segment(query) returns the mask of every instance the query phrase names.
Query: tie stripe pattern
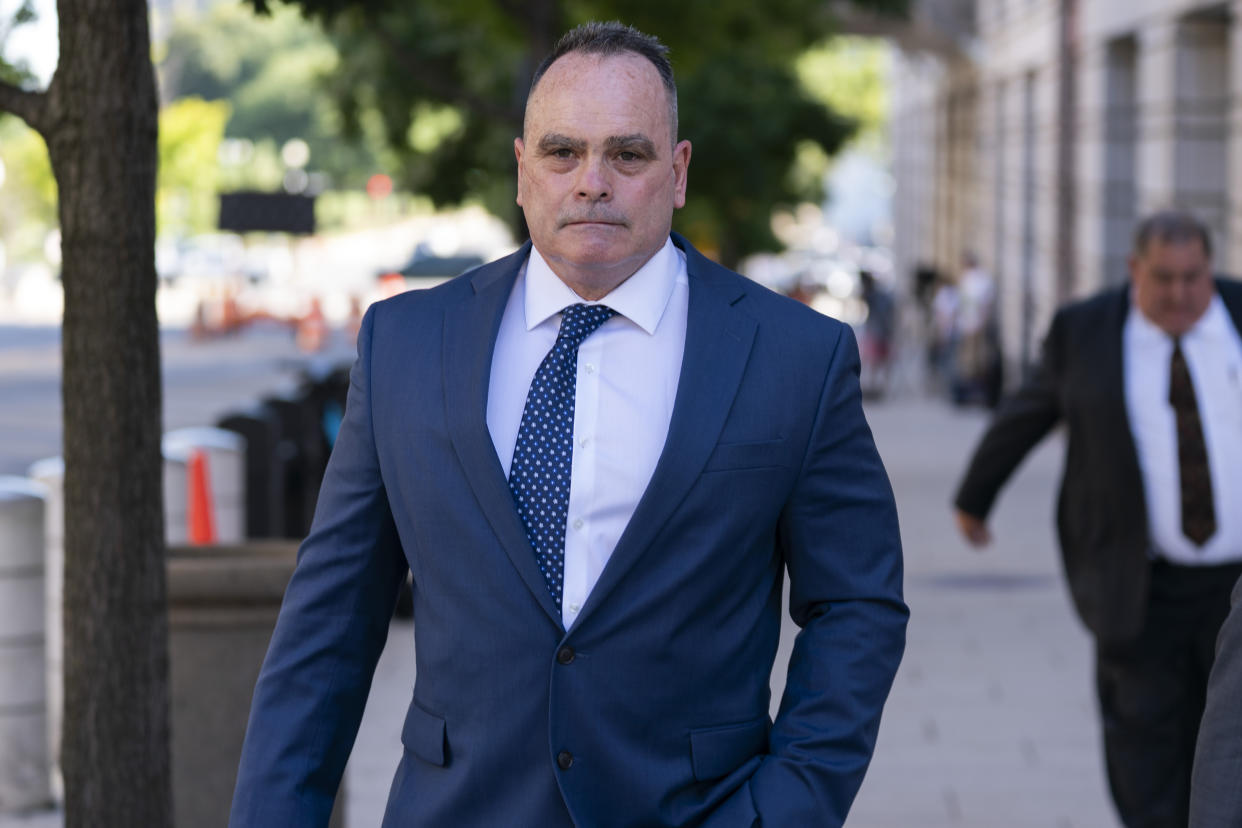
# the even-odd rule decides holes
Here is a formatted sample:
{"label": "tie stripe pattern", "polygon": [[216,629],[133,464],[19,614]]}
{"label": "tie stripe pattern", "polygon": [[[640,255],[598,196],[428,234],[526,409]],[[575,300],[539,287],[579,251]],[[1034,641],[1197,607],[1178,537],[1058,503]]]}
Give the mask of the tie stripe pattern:
{"label": "tie stripe pattern", "polygon": [[1175,412],[1178,451],[1178,465],[1183,533],[1198,546],[1202,546],[1216,531],[1216,521],[1211,476],[1204,435],[1194,388],[1186,360],[1180,346],[1180,339],[1175,338],[1170,367],[1169,402]]}
{"label": "tie stripe pattern", "polygon": [[529,390],[520,425],[509,477],[509,484],[519,515],[557,608],[561,608],[565,537],[571,477],[576,379],[579,345],[616,312],[603,305],[574,304],[562,310],[561,326],[555,343],[538,368]]}

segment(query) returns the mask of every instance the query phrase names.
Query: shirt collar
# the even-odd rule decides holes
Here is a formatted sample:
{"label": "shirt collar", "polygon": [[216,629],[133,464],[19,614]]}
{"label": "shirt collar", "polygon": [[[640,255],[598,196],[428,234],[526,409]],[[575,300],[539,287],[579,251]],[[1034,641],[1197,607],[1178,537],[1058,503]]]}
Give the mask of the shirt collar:
{"label": "shirt collar", "polygon": [[[674,246],[670,238],[642,267],[597,303],[606,305],[633,322],[650,335],[656,331],[677,281],[685,272],[685,255]],[[584,301],[553,272],[536,248],[532,246],[526,270],[524,304],[526,330],[532,330],[567,306]]]}
{"label": "shirt collar", "polygon": [[[1207,308],[1203,314],[1187,332],[1180,337],[1182,343],[1202,339],[1214,339],[1228,334],[1229,328],[1227,313],[1219,294],[1214,294]],[[1144,341],[1153,341],[1157,340],[1171,344],[1173,338],[1143,314],[1141,310],[1133,300],[1133,294],[1131,290],[1129,320],[1135,333]]]}

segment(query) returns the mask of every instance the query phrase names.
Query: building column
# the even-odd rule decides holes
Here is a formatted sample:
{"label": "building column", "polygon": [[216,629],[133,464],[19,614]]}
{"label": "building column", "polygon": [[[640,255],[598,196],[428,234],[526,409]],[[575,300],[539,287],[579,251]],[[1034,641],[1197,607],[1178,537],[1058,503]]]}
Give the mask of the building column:
{"label": "building column", "polygon": [[[1233,194],[1241,192],[1242,182],[1242,0],[1233,0],[1230,6],[1231,18],[1228,45],[1228,78],[1226,84],[1229,96],[1227,134],[1228,183],[1226,193]],[[1215,264],[1218,270],[1237,274],[1242,268],[1242,208],[1242,198],[1230,204],[1225,238],[1217,240],[1219,249]]]}
{"label": "building column", "polygon": [[1106,218],[1105,213],[1105,190],[1107,182],[1106,155],[1108,149],[1106,137],[1106,120],[1109,114],[1108,79],[1108,53],[1105,43],[1085,44],[1080,57],[1078,78],[1079,88],[1079,128],[1077,238],[1077,282],[1073,292],[1078,296],[1095,291],[1104,284]]}
{"label": "building column", "polygon": [[1137,82],[1138,106],[1138,202],[1140,215],[1171,205],[1176,195],[1177,52],[1177,19],[1172,17],[1151,20],[1138,33]]}

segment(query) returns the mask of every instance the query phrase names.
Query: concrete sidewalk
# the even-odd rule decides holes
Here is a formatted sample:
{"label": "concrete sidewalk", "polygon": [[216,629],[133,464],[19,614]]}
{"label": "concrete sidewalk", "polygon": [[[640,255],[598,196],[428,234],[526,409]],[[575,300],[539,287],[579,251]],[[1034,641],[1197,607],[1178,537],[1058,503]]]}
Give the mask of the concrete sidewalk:
{"label": "concrete sidewalk", "polygon": [[[907,600],[912,610],[908,648],[885,714],[875,758],[847,825],[853,828],[1113,828],[1118,825],[1106,795],[1094,702],[1090,639],[1074,617],[1060,573],[1052,527],[1053,492],[1060,463],[1061,442],[1055,438],[1029,459],[1001,498],[991,525],[997,542],[982,555],[968,548],[956,535],[948,503],[966,457],[987,419],[982,411],[953,409],[941,402],[907,397],[871,404],[867,413],[896,490],[905,548]],[[394,622],[347,772],[349,828],[379,826],[393,772],[401,753],[398,733],[413,683],[412,631],[409,622]],[[53,812],[22,818],[0,817],[0,828],[60,826],[60,815]],[[778,702],[790,639],[795,631],[788,620],[774,677],[773,710]]]}

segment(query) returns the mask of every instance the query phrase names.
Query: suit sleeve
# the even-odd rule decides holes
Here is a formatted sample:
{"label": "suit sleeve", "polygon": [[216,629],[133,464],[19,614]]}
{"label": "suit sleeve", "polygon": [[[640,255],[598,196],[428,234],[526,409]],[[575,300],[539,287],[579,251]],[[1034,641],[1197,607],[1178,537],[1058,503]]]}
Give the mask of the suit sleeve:
{"label": "suit sleeve", "polygon": [[1064,362],[1066,327],[1063,314],[1058,314],[1054,319],[1045,341],[1041,360],[1016,393],[1002,404],[975,450],[954,499],[954,505],[963,512],[982,519],[988,515],[1000,490],[1023,459],[1051,430],[1063,416],[1060,385]]}
{"label": "suit sleeve", "polygon": [[1189,828],[1211,828],[1242,825],[1242,740],[1242,579],[1233,591],[1233,607],[1219,635],[1216,658],[1209,680],[1206,706],[1200,729],[1193,770]]}
{"label": "suit sleeve", "polygon": [[763,826],[841,826],[857,792],[873,752],[882,710],[903,652],[908,611],[902,596],[902,557],[896,509],[891,487],[861,409],[858,350],[850,330],[842,325],[826,375],[799,479],[778,524],[778,540],[790,577],[790,614],[801,630],[795,638],[783,698],[769,737],[769,752],[750,781],[750,792]]}
{"label": "suit sleeve", "polygon": [[325,474],[311,531],[299,550],[297,562],[256,687],[235,790],[230,825],[239,828],[281,825],[326,826],[367,698],[374,668],[384,646],[397,592],[407,570],[381,478],[372,425],[369,372],[375,307],[365,315],[358,337],[358,357],[352,370],[345,415]]}

